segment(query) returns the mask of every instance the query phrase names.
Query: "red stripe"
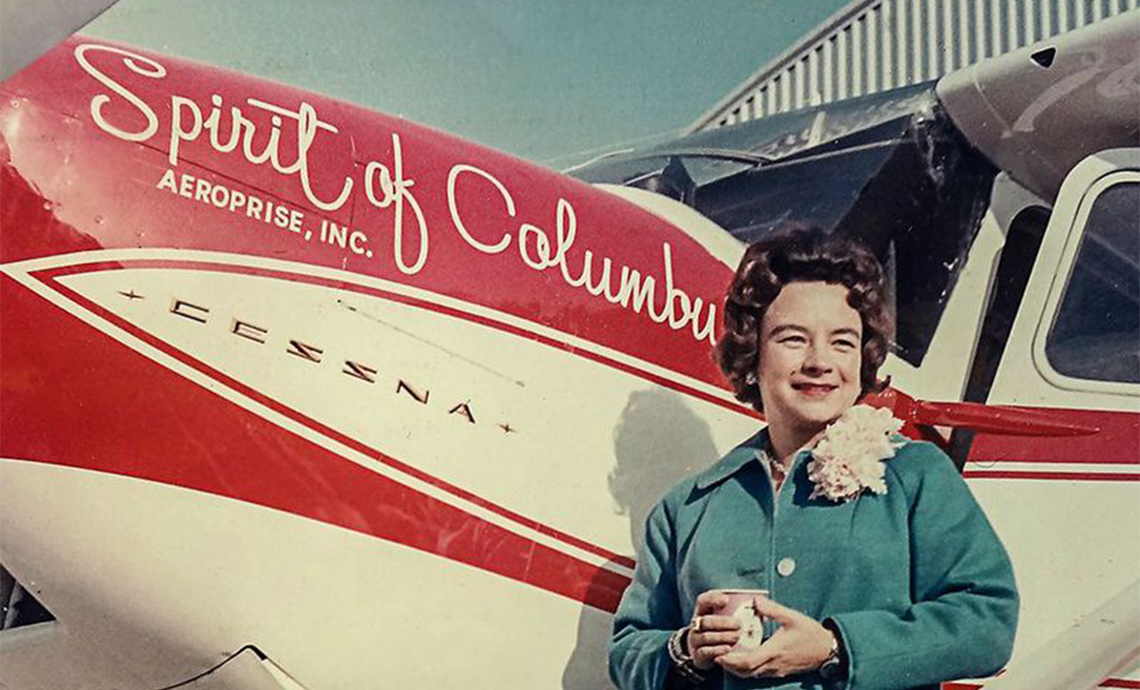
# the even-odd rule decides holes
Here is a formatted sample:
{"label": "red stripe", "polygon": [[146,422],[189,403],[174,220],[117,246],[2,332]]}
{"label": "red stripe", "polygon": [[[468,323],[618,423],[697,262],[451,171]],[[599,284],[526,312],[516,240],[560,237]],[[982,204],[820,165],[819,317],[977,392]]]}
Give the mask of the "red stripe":
{"label": "red stripe", "polygon": [[[1102,449],[1101,453],[1089,455],[1076,455],[1073,447],[1065,444],[1065,440],[1060,440],[1056,437],[1028,440],[1024,437],[1016,437],[1023,445],[1027,445],[1039,453],[1026,457],[978,457],[971,451],[968,461],[983,464],[1018,463],[1049,464],[1129,465],[1140,465],[1140,446],[1134,451],[1137,455],[1133,457],[1125,455],[1108,455],[1113,449]],[[1015,441],[1015,436],[1001,437],[1004,441]],[[1048,445],[1054,445],[1050,454],[1044,454]]]}
{"label": "red stripe", "polygon": [[[1140,681],[1120,679],[1108,679],[1101,682],[1099,687],[1106,688],[1117,688],[1140,689]],[[942,683],[941,690],[978,690],[985,686],[974,683],[952,682],[947,683]]]}
{"label": "red stripe", "polygon": [[[426,495],[350,461],[264,419],[144,357],[67,314],[4,276],[0,311],[7,336],[0,357],[0,455],[76,467],[150,480],[238,499],[351,529],[480,568],[609,611],[614,611],[629,578],[588,563]],[[379,460],[402,468],[402,464],[372,451]],[[527,520],[545,533],[558,531]],[[609,553],[593,546],[593,553]]]}
{"label": "red stripe", "polygon": [[1140,482],[1140,473],[1076,472],[1024,471],[988,470],[965,470],[962,475],[968,479],[1023,479],[1046,480],[1079,481]]}
{"label": "red stripe", "polygon": [[1059,408],[1031,408],[1033,412],[1049,414],[1058,422],[1076,426],[1096,428],[1096,433],[1075,436],[1033,437],[980,433],[975,437],[971,446],[968,459],[973,462],[986,463],[1019,462],[1065,464],[1095,464],[1140,465],[1140,413],[1115,410],[1094,410]]}
{"label": "red stripe", "polygon": [[[612,552],[512,511],[416,468],[389,457],[351,437],[321,423],[251,388],[198,360],[107,310],[78,293],[54,280],[56,274],[55,270],[38,272],[32,275],[43,284],[88,310],[111,322],[152,346],[237,392],[311,429],[371,458],[524,526],[555,538],[568,544],[632,568],[636,564],[633,559]],[[98,270],[111,270],[121,268],[118,264],[103,263]],[[72,267],[63,270],[68,274],[85,272]],[[260,274],[270,275],[276,272],[255,270]],[[337,281],[317,280],[335,285]]]}
{"label": "red stripe", "polygon": [[40,275],[53,279],[62,276],[92,272],[133,268],[163,268],[179,270],[197,270],[258,276],[316,285],[363,294],[423,309],[479,324],[549,346],[633,375],[661,386],[709,402],[725,409],[758,419],[760,415],[744,405],[717,397],[700,390],[591,351],[490,318],[397,293],[348,282],[300,273],[211,262],[167,260],[127,260],[93,262],[37,271],[33,276],[48,284]]}

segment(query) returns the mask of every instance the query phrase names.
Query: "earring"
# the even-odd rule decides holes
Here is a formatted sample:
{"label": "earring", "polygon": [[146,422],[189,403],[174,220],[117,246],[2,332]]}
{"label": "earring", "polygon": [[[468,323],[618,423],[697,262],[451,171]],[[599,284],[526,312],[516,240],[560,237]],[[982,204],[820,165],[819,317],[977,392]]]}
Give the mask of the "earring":
{"label": "earring", "polygon": [[745,377],[745,382],[749,385],[753,385],[757,384],[757,378],[755,372],[749,372]]}

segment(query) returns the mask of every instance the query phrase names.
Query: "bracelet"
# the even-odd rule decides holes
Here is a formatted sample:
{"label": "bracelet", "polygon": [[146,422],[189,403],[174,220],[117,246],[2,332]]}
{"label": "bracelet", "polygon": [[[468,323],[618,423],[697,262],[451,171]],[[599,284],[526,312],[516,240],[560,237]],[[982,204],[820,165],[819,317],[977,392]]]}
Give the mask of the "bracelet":
{"label": "bracelet", "polygon": [[686,647],[687,636],[689,631],[689,626],[685,626],[672,634],[669,639],[667,647],[669,656],[677,673],[685,680],[695,685],[705,682],[706,678],[696,666],[692,658],[688,653]]}

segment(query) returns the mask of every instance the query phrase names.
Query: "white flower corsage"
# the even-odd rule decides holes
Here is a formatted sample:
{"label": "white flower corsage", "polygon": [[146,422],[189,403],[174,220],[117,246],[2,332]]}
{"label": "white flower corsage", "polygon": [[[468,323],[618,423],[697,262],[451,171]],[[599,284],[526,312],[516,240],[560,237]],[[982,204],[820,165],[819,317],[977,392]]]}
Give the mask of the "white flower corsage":
{"label": "white flower corsage", "polygon": [[814,486],[810,499],[821,497],[837,502],[842,502],[855,498],[866,489],[877,494],[885,494],[887,490],[884,462],[894,456],[895,450],[905,442],[894,442],[891,437],[901,429],[903,422],[892,415],[889,409],[857,405],[850,408],[834,422],[827,427],[812,452],[812,458],[808,465],[808,475]]}

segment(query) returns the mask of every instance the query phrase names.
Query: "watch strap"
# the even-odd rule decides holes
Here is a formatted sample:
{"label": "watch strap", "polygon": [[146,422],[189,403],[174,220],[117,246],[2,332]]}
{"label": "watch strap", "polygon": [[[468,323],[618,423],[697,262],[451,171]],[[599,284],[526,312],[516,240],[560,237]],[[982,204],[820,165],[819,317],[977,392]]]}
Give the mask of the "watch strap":
{"label": "watch strap", "polygon": [[832,619],[827,619],[822,622],[823,627],[832,633],[833,640],[830,654],[822,663],[819,668],[819,673],[825,680],[832,681],[846,680],[848,676],[848,661],[842,635],[838,627]]}

